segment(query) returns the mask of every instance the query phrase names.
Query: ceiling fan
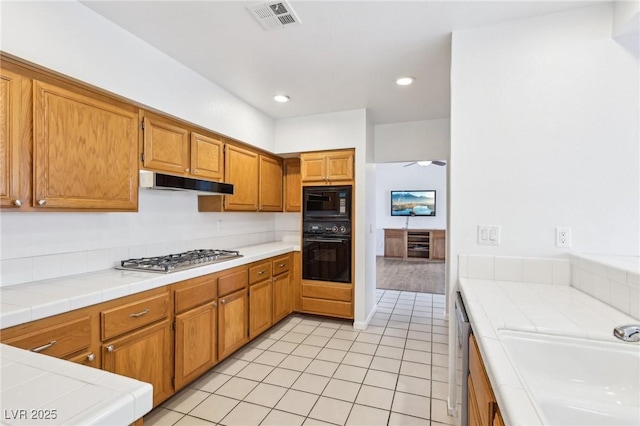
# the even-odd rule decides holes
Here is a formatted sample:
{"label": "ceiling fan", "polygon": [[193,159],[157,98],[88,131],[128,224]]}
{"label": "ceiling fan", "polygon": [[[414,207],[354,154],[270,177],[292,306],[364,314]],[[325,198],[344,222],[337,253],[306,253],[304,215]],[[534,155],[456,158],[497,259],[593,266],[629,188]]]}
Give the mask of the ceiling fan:
{"label": "ceiling fan", "polygon": [[443,166],[446,165],[446,162],[437,160],[434,160],[430,161],[417,161],[409,163],[402,167],[406,167],[411,166],[416,164],[422,166],[422,167],[426,167],[432,164],[439,166]]}

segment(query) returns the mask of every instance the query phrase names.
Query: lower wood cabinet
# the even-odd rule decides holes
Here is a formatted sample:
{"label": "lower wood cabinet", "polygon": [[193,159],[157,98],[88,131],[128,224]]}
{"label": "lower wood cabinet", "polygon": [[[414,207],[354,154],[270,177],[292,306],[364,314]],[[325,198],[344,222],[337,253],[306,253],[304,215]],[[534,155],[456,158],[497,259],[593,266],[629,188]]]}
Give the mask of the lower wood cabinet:
{"label": "lower wood cabinet", "polygon": [[249,341],[248,328],[248,300],[247,289],[242,289],[226,296],[222,296],[219,300],[218,346],[218,358],[221,360],[230,355]]}
{"label": "lower wood cabinet", "polygon": [[420,259],[434,261],[444,261],[446,256],[446,230],[418,229],[384,229],[384,253],[385,257],[392,257],[408,259]]}
{"label": "lower wood cabinet", "polygon": [[256,284],[251,285],[249,289],[249,338],[253,339],[267,329],[273,324],[272,317],[273,297],[272,288],[274,287],[270,278]]}
{"label": "lower wood cabinet", "polygon": [[218,313],[216,300],[175,316],[175,376],[174,383],[176,391],[198,377],[216,364],[217,360],[217,317]]}
{"label": "lower wood cabinet", "polygon": [[171,325],[168,319],[159,323],[130,333],[103,344],[102,349],[103,369],[115,373],[153,384],[153,402],[155,406],[173,394],[172,380],[173,374],[173,347],[171,339]]}
{"label": "lower wood cabinet", "polygon": [[332,316],[351,319],[353,318],[353,292],[351,284],[341,284],[328,282],[314,281],[307,281],[303,280],[301,290],[301,311],[308,313]]}
{"label": "lower wood cabinet", "polygon": [[290,274],[288,273],[284,273],[273,278],[273,324],[284,318],[292,312],[292,292]]}
{"label": "lower wood cabinet", "polygon": [[468,417],[470,426],[492,426],[505,425],[502,417],[480,354],[478,346],[475,337],[471,335],[469,341],[469,375],[467,379],[468,383]]}

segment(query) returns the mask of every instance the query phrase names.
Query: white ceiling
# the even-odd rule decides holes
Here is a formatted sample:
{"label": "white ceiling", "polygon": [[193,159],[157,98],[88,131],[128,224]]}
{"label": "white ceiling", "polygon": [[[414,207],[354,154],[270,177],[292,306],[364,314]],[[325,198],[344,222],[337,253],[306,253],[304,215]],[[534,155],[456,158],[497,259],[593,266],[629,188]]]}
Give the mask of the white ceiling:
{"label": "white ceiling", "polygon": [[[584,6],[594,2],[560,1],[497,1],[290,1],[302,24],[280,30],[266,31],[245,7],[254,1],[89,1],[82,3],[275,119],[355,109],[368,108],[375,125],[450,117],[450,51],[452,31]],[[398,87],[393,82],[401,75],[410,75],[418,79],[411,87]],[[284,93],[292,98],[288,104],[278,104],[271,99],[275,93]]]}

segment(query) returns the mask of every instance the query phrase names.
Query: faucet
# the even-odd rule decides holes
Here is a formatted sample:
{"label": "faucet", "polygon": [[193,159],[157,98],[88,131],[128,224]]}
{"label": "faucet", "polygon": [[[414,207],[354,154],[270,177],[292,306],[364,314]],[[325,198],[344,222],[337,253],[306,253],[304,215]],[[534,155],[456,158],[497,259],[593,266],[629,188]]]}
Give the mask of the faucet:
{"label": "faucet", "polygon": [[613,335],[617,338],[626,342],[640,342],[640,325],[624,325],[615,327],[613,331]]}

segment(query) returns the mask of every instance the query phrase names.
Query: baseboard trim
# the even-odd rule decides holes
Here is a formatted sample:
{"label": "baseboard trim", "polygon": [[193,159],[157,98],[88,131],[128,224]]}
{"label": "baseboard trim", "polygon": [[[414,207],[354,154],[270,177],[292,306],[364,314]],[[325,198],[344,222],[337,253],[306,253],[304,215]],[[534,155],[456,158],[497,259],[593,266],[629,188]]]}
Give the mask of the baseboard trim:
{"label": "baseboard trim", "polygon": [[353,326],[354,329],[361,330],[365,330],[368,326],[373,317],[377,310],[378,305],[376,304],[367,318],[364,322],[358,321],[354,321]]}

